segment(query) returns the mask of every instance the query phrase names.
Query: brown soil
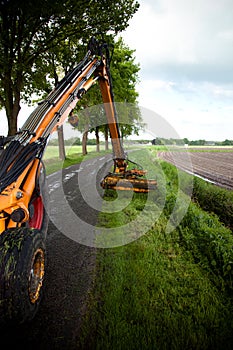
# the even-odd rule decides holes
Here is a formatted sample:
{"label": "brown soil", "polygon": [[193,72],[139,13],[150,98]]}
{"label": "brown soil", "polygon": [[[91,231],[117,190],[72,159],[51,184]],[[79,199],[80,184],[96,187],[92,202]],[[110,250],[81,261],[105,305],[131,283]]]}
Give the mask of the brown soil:
{"label": "brown soil", "polygon": [[191,172],[204,178],[222,187],[233,190],[233,152],[207,152],[189,152],[191,163],[187,162],[187,152],[159,152],[159,157],[164,160],[176,165],[179,168],[186,171]]}

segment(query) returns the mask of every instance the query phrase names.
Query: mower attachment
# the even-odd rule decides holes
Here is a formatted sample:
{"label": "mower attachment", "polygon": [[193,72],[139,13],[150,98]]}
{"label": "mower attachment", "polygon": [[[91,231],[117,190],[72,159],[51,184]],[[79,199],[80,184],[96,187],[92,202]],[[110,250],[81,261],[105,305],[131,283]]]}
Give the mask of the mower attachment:
{"label": "mower attachment", "polygon": [[147,193],[152,190],[156,190],[157,184],[156,180],[149,180],[144,178],[140,178],[140,177],[134,174],[130,171],[122,174],[118,173],[110,173],[106,176],[104,178],[101,182],[101,184],[102,188],[106,189],[123,190],[130,190],[136,192],[143,193]]}

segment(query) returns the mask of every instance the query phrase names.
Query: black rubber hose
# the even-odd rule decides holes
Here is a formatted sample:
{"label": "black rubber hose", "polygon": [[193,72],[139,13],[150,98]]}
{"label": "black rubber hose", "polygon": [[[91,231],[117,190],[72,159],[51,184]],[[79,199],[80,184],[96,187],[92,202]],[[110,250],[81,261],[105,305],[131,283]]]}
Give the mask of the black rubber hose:
{"label": "black rubber hose", "polygon": [[28,165],[29,164],[35,159],[42,147],[44,147],[43,143],[32,143],[27,145],[23,148],[18,156],[19,157],[14,157],[14,159],[12,159],[12,163],[10,169],[9,167],[4,169],[4,176],[1,176],[0,183],[0,192],[1,192],[8,186],[12,183],[17,180],[17,179],[22,173]]}

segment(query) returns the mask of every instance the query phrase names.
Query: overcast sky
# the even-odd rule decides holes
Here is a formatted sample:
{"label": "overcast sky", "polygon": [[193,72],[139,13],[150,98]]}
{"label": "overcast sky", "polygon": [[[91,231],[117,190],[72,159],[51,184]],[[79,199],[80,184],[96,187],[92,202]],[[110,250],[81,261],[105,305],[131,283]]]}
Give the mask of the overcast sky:
{"label": "overcast sky", "polygon": [[139,98],[139,104],[154,111],[167,120],[176,130],[180,137],[186,137],[191,140],[195,139],[218,140],[233,139],[233,6],[233,0],[139,0],[140,8],[131,20],[127,29],[123,34],[124,40],[130,48],[135,49],[136,62],[140,63],[140,82],[138,86]]}
{"label": "overcast sky", "polygon": [[[139,93],[139,105],[157,113],[167,121],[177,132],[181,138],[186,137],[192,140],[196,139],[217,140],[233,139],[233,5],[233,0],[139,0],[140,8],[130,21],[128,29],[122,35],[129,48],[135,49],[136,62],[141,64],[140,82],[137,88]],[[19,126],[21,125],[32,109],[28,110],[24,106],[19,115]],[[0,134],[7,134],[7,127],[2,118],[5,113],[1,110]]]}

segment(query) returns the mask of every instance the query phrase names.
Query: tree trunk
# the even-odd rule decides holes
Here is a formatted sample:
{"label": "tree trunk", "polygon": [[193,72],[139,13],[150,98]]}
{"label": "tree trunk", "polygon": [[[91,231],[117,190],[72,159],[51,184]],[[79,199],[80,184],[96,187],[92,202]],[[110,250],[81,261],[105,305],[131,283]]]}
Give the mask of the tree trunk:
{"label": "tree trunk", "polygon": [[105,134],[104,132],[105,136],[105,149],[106,151],[109,150],[109,146],[108,131],[108,127],[109,126],[105,125]]}
{"label": "tree trunk", "polygon": [[65,147],[64,138],[63,125],[57,127],[58,136],[59,152],[59,157],[63,162],[66,158]]}
{"label": "tree trunk", "polygon": [[11,67],[7,70],[8,71],[3,73],[3,77],[2,82],[3,84],[3,88],[5,92],[5,98],[1,97],[1,103],[5,108],[8,124],[8,136],[13,136],[17,133],[18,129],[17,124],[18,115],[21,108],[20,105],[20,93],[22,86],[23,82],[22,75],[18,74],[14,82],[10,77],[11,73]]}
{"label": "tree trunk", "polygon": [[99,129],[98,125],[95,129],[96,143],[96,152],[100,152],[100,146],[99,133]]}
{"label": "tree trunk", "polygon": [[85,155],[87,154],[87,144],[88,134],[88,130],[87,130],[85,131],[84,132],[82,138],[82,154]]}
{"label": "tree trunk", "polygon": [[7,117],[8,125],[8,136],[13,136],[17,133],[18,129],[17,124],[18,115],[21,108],[20,105],[20,94],[16,94],[14,102],[13,103],[13,98],[12,96],[8,96],[7,102],[6,100],[5,108]]}
{"label": "tree trunk", "polygon": [[16,115],[15,115],[12,113],[11,115],[7,116],[8,126],[8,136],[14,136],[18,130],[17,129],[17,118],[18,114]]}
{"label": "tree trunk", "polygon": [[82,139],[82,154],[85,155],[88,153],[87,150],[88,130],[89,132],[89,110],[87,105],[86,104],[83,114],[85,117],[85,124],[84,131]]}

